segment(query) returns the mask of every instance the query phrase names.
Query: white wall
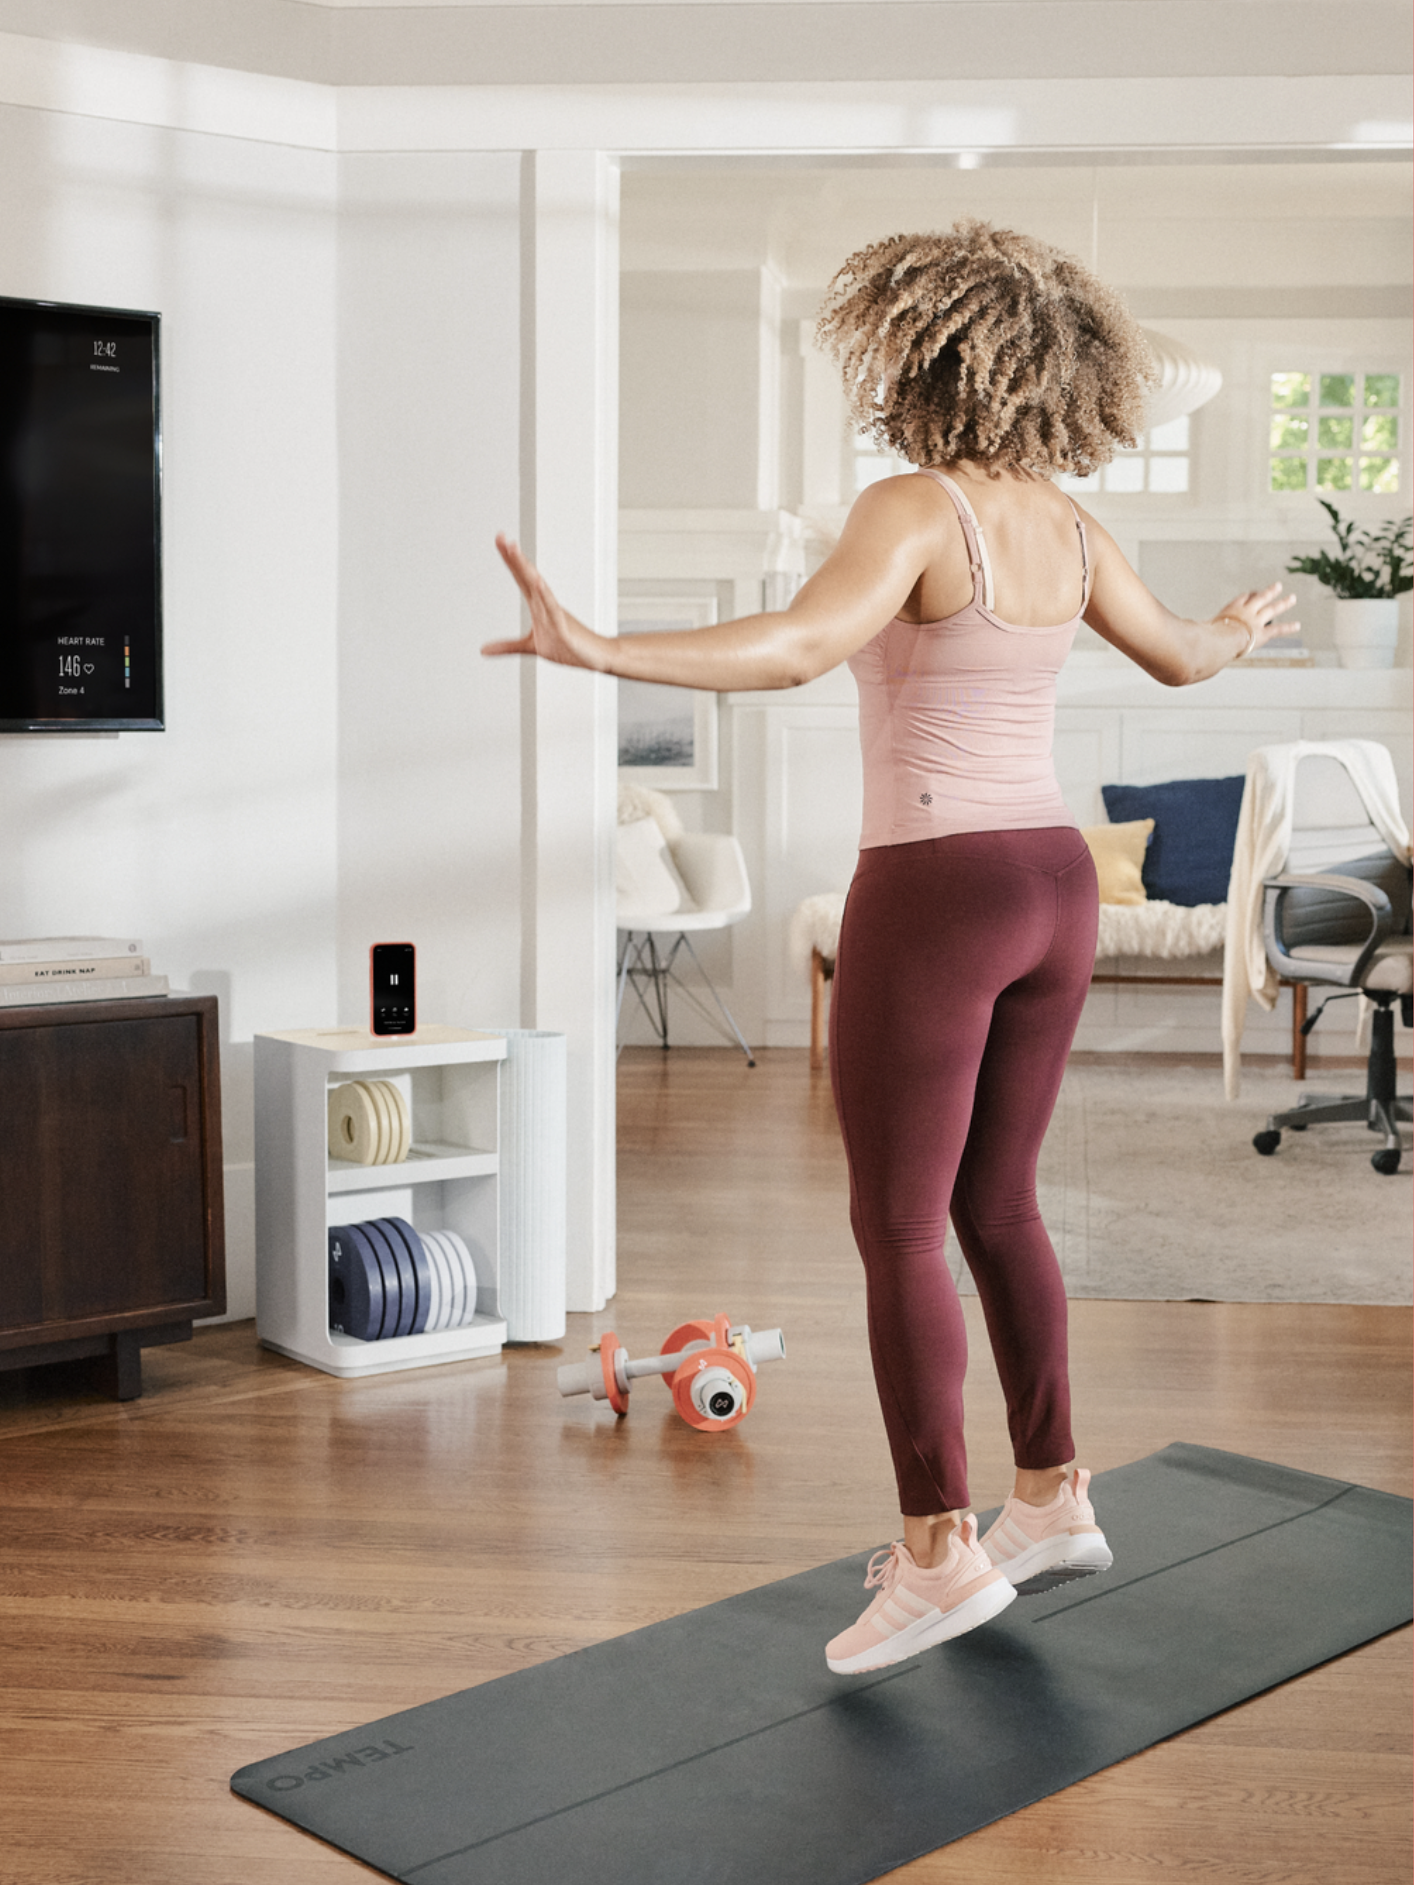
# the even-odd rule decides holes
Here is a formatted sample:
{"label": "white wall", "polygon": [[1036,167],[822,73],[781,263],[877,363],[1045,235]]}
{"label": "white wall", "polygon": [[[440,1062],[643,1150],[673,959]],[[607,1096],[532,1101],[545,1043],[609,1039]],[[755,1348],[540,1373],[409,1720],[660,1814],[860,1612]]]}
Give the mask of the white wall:
{"label": "white wall", "polygon": [[778,288],[769,270],[757,268],[624,272],[621,278],[620,338],[621,366],[620,497],[625,508],[731,509],[768,507],[776,502],[779,392]]}
{"label": "white wall", "polygon": [[338,310],[340,547],[338,984],[341,1019],[357,1020],[367,1009],[367,947],[377,939],[416,941],[420,1014],[458,1026],[520,1023],[519,664],[483,660],[481,643],[518,634],[518,599],[492,545],[496,530],[519,530],[520,164],[517,154],[353,154],[341,159]]}
{"label": "white wall", "polygon": [[115,736],[3,736],[0,748],[0,934],[138,934],[173,985],[221,995],[231,1311],[252,1313],[250,1037],[254,1029],[334,1021],[335,596],[334,159],[325,153],[0,105],[0,293],[161,311],[165,425],[166,732]]}

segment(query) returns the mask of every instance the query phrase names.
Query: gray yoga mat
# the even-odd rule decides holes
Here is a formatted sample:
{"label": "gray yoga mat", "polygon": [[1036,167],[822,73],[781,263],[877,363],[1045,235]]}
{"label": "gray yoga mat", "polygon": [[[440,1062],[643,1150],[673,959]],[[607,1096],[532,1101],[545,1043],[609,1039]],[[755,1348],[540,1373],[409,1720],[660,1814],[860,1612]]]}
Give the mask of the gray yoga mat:
{"label": "gray yoga mat", "polygon": [[758,1885],[859,1885],[1411,1620],[1411,1502],[1401,1498],[1199,1446],[1180,1444],[1095,1478],[1092,1494],[1117,1561],[1112,1572],[1018,1601],[987,1626],[880,1673],[840,1678],[826,1671],[823,1644],[862,1608],[865,1552],[242,1768],[231,1781],[236,1792],[410,1885]]}

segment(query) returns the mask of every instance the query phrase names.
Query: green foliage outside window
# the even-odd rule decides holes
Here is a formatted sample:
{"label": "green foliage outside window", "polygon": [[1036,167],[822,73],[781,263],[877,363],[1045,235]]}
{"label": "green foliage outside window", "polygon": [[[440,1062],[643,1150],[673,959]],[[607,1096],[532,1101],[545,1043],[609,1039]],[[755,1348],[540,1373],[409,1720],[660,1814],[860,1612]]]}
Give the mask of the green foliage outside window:
{"label": "green foliage outside window", "polygon": [[1314,489],[1389,494],[1399,490],[1399,410],[1401,386],[1399,374],[1319,374],[1289,371],[1270,376],[1269,491],[1279,493]]}
{"label": "green foliage outside window", "polygon": [[1317,459],[1316,472],[1316,488],[1340,491],[1350,491],[1352,483],[1352,460],[1347,457],[1325,457]]}
{"label": "green foliage outside window", "polygon": [[1292,373],[1278,373],[1272,375],[1272,406],[1277,407],[1302,407],[1309,405],[1311,380],[1310,374]]}

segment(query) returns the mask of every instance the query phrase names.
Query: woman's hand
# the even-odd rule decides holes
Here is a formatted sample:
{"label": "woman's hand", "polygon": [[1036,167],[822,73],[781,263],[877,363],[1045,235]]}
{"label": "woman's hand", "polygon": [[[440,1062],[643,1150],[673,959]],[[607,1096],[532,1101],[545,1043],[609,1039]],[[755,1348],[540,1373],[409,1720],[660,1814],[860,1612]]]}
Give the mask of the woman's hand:
{"label": "woman's hand", "polygon": [[539,571],[523,554],[517,544],[502,535],[496,536],[496,547],[527,602],[531,620],[530,632],[521,639],[488,643],[481,648],[482,656],[533,655],[552,662],[597,671],[607,671],[607,654],[602,639],[565,611]]}
{"label": "woman's hand", "polygon": [[1085,619],[1102,637],[1163,685],[1184,686],[1208,678],[1272,639],[1297,633],[1300,625],[1276,620],[1296,603],[1281,582],[1237,596],[1209,621],[1194,621],[1177,616],[1154,597],[1128,563],[1108,532],[1084,512],[1094,582]]}
{"label": "woman's hand", "polygon": [[1250,647],[1239,652],[1238,658],[1263,646],[1275,637],[1293,635],[1299,632],[1300,622],[1277,623],[1275,618],[1297,604],[1295,594],[1282,595],[1284,585],[1278,581],[1259,592],[1246,592],[1236,597],[1217,613],[1214,621],[1238,624],[1251,635]]}

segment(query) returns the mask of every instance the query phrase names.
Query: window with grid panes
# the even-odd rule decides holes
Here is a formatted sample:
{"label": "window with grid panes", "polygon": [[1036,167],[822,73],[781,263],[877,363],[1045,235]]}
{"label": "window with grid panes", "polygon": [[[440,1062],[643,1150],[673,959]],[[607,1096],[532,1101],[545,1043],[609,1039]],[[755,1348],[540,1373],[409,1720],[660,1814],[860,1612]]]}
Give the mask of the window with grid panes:
{"label": "window with grid panes", "polygon": [[1099,492],[1116,495],[1146,493],[1160,495],[1183,494],[1189,490],[1190,452],[1190,418],[1185,415],[1154,427],[1140,435],[1135,448],[1119,448],[1113,460],[1085,478],[1063,477],[1056,480],[1062,489],[1073,492]]}
{"label": "window with grid panes", "polygon": [[[1072,492],[1105,492],[1111,494],[1183,494],[1189,490],[1190,419],[1185,415],[1142,433],[1134,448],[1119,448],[1113,461],[1084,478],[1062,475],[1055,480],[1061,489]],[[872,482],[913,469],[906,461],[879,451],[869,441],[857,441],[854,457],[856,491]]]}
{"label": "window with grid panes", "polygon": [[1269,490],[1277,493],[1306,491],[1394,493],[1399,489],[1399,443],[1401,383],[1399,374],[1354,372],[1321,374],[1297,370],[1272,373],[1270,385]]}

